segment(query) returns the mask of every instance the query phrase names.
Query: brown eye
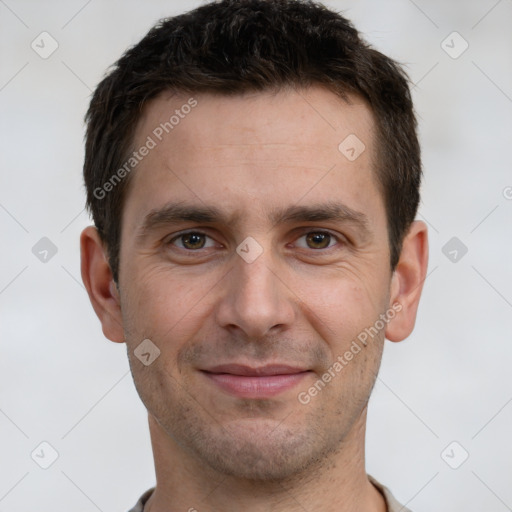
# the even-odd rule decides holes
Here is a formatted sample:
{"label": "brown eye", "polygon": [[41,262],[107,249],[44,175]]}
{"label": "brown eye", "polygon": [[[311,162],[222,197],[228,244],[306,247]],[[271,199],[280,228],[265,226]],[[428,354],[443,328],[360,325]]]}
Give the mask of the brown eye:
{"label": "brown eye", "polygon": [[182,236],[183,246],[189,249],[198,249],[202,248],[205,244],[205,240],[203,235],[195,233],[189,233]]}
{"label": "brown eye", "polygon": [[[173,238],[169,243],[177,246],[183,249],[192,250],[196,250],[205,248],[213,246],[213,241],[206,235],[202,233],[198,232],[187,232],[189,233],[184,233]],[[208,240],[210,242],[208,245]]]}
{"label": "brown eye", "polygon": [[332,238],[329,233],[321,232],[311,232],[306,235],[306,242],[309,248],[314,249],[323,249],[329,247]]}

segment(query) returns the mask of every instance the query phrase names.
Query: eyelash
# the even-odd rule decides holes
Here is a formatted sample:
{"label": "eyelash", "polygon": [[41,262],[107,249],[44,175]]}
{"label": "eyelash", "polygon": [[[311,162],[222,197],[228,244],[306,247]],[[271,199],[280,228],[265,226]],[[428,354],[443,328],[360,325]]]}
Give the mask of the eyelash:
{"label": "eyelash", "polygon": [[[337,243],[334,245],[329,245],[325,248],[316,249],[309,247],[303,247],[299,249],[310,250],[314,252],[321,252],[325,253],[328,252],[341,243],[345,245],[346,241],[340,236],[336,235],[329,231],[325,230],[310,230],[302,233],[296,240],[298,240],[312,234],[320,234],[329,236]],[[211,236],[201,231],[193,230],[183,232],[176,235],[165,243],[166,246],[170,245],[174,245],[174,242],[182,238],[187,235],[193,235],[191,234],[202,236],[214,240]],[[205,246],[198,249],[190,249],[183,247],[175,246],[179,249],[189,253],[199,252],[201,249],[205,249]],[[206,247],[207,250],[210,247]]]}

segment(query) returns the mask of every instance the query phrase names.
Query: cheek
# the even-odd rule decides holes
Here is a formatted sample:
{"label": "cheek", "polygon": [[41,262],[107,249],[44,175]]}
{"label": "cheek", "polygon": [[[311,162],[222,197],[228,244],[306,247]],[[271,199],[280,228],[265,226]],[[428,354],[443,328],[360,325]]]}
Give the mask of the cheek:
{"label": "cheek", "polygon": [[202,320],[211,310],[209,296],[219,279],[206,273],[199,278],[187,274],[187,270],[179,271],[160,266],[155,266],[138,273],[132,273],[132,278],[125,289],[127,299],[123,304],[123,313],[128,337],[132,340],[148,338],[155,342],[159,347],[161,351],[177,351],[182,342],[192,338],[201,325]]}
{"label": "cheek", "polygon": [[338,273],[336,275],[315,281],[316,287],[306,295],[304,314],[308,316],[310,322],[323,338],[328,341],[333,351],[339,352],[367,327],[372,326],[384,309],[386,304],[384,287],[378,282],[374,282],[372,287],[359,277],[355,278],[347,273],[343,276]]}

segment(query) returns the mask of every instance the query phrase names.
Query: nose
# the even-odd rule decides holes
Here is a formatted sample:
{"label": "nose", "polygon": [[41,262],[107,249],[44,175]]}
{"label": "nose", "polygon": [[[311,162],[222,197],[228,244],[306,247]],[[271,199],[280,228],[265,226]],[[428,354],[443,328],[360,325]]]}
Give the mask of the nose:
{"label": "nose", "polygon": [[234,268],[226,275],[227,282],[223,283],[223,294],[217,306],[217,321],[219,326],[232,331],[242,331],[248,339],[258,338],[285,330],[292,325],[295,317],[294,299],[298,300],[286,283],[284,278],[279,271],[279,267],[274,264],[268,252],[264,251],[255,261],[248,263],[236,254]]}

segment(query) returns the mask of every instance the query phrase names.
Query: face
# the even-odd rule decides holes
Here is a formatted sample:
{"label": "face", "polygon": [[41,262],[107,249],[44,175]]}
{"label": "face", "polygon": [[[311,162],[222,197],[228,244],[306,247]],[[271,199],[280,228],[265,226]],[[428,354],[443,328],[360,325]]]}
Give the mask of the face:
{"label": "face", "polygon": [[[148,104],[137,128],[135,147],[143,146],[149,136],[157,143],[136,167],[125,203],[122,226],[119,287],[124,334],[136,387],[147,409],[173,444],[215,470],[247,478],[271,480],[294,475],[336,451],[360,427],[380,363],[384,334],[381,320],[389,309],[391,276],[385,207],[374,174],[375,153],[372,115],[364,103],[353,96],[349,104],[319,87],[300,92],[286,91],[230,97],[195,94],[196,107],[180,109],[190,98],[162,95]],[[133,352],[147,338],[161,351],[154,361],[146,367]],[[356,160],[350,148],[338,145],[353,133],[366,147]],[[169,134],[155,130],[178,109],[183,115]],[[379,332],[354,346],[363,331],[372,327]]]}

